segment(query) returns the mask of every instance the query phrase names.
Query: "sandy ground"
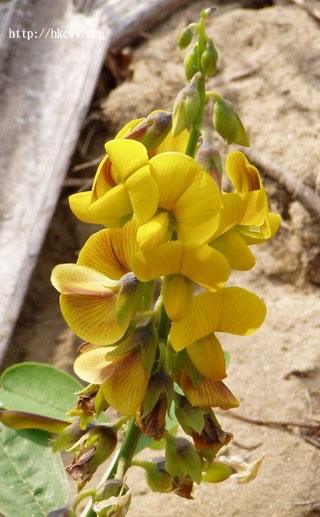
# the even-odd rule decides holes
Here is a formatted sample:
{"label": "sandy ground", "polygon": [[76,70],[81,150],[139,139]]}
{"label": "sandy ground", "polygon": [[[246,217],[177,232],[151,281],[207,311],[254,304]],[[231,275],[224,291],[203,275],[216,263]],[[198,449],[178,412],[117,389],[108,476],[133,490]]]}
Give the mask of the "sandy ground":
{"label": "sandy ground", "polygon": [[[266,174],[265,181],[272,208],[280,213],[283,219],[280,231],[273,241],[256,249],[257,265],[251,272],[234,274],[230,282],[253,290],[264,299],[268,307],[268,314],[265,324],[255,335],[245,338],[222,336],[224,346],[231,354],[228,384],[242,403],[236,414],[254,419],[295,424],[320,418],[320,301],[319,292],[320,262],[319,225],[298,202],[293,200],[277,183],[269,181]],[[214,39],[221,56],[218,75],[210,82],[210,89],[215,89],[234,103],[249,132],[252,146],[295,175],[298,190],[304,182],[315,188],[319,175],[320,148],[319,144],[320,24],[299,7],[288,3],[258,10],[244,9],[233,3],[220,2],[221,6],[208,25],[208,32]],[[152,493],[148,489],[139,470],[129,472],[129,482],[134,488],[133,504],[128,515],[142,517],[163,515],[191,517],[220,516],[259,517],[310,516],[320,513],[319,463],[319,433],[307,436],[306,429],[298,425],[280,426],[258,425],[234,419],[227,413],[219,417],[224,429],[233,433],[236,438],[225,453],[253,461],[265,453],[265,458],[258,478],[245,486],[230,480],[220,485],[202,484],[195,492],[193,501]],[[72,190],[65,188],[31,282],[29,291],[3,366],[26,360],[47,361],[70,372],[78,341],[66,327],[59,312],[58,297],[49,283],[50,271],[56,263],[75,261],[77,252],[87,235],[88,229],[77,223],[68,211],[66,197]],[[179,31],[187,22],[196,20],[201,8],[209,6],[209,2],[194,2],[190,8],[178,13],[150,35],[145,35],[145,41],[134,49],[132,63],[133,77],[114,89],[103,103],[103,118],[93,135],[87,159],[103,154],[102,139],[109,137],[129,119],[145,115],[155,108],[170,109],[174,97],[183,84],[181,53],[176,50],[175,41]],[[224,157],[227,149],[217,139],[217,143]],[[85,170],[80,177],[90,177],[90,171]]]}

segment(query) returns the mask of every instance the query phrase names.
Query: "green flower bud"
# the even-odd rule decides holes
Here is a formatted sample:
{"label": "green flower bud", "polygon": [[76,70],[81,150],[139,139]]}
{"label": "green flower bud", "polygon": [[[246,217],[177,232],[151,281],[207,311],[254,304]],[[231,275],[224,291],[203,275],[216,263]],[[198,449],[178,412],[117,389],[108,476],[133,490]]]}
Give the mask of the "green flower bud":
{"label": "green flower bud", "polygon": [[144,462],[146,480],[148,485],[152,491],[162,493],[168,493],[174,490],[174,486],[171,477],[169,473],[165,471],[164,464],[164,458],[159,458],[161,459],[156,459],[151,462]]}
{"label": "green flower bud", "polygon": [[173,110],[172,133],[174,137],[185,129],[189,129],[197,116],[198,111],[200,107],[200,97],[198,89],[198,82],[202,74],[199,73],[194,75],[190,83],[178,93],[173,106]]}
{"label": "green flower bud", "polygon": [[196,45],[190,50],[189,50],[184,59],[184,64],[185,74],[186,78],[188,81],[192,79],[198,69],[198,49]]}
{"label": "green flower bud", "polygon": [[221,159],[219,151],[205,138],[204,138],[203,142],[197,151],[196,156],[196,160],[202,168],[204,170],[209,173],[211,177],[215,180],[220,189],[221,183],[223,171]]}
{"label": "green flower bud", "polygon": [[213,118],[214,126],[216,130],[228,144],[235,143],[245,146],[251,146],[248,137],[241,121],[235,111],[231,102],[217,95],[215,97],[216,102],[214,107]]}
{"label": "green flower bud", "polygon": [[182,50],[186,49],[189,45],[191,42],[193,36],[193,32],[190,26],[186,26],[181,32],[178,37],[178,47]]}
{"label": "green flower bud", "polygon": [[138,309],[140,300],[143,293],[144,287],[142,283],[138,281],[134,274],[131,271],[122,277],[119,282],[121,286],[120,290],[117,297],[116,306],[116,310],[117,320],[121,323],[126,323],[128,316],[131,317]]}
{"label": "green flower bud", "polygon": [[212,40],[208,38],[206,48],[202,54],[201,57],[201,64],[202,68],[207,76],[213,76],[215,73],[217,69],[218,53],[216,49]]}
{"label": "green flower bud", "polygon": [[162,111],[157,111],[159,112],[152,113],[138,124],[125,138],[128,139],[132,139],[140,142],[150,151],[154,149],[161,144],[161,143],[170,131],[172,124],[172,114]]}
{"label": "green flower bud", "polygon": [[165,470],[174,478],[175,478],[181,475],[188,476],[198,484],[201,482],[202,470],[202,466],[200,458],[193,445],[186,439],[180,437],[176,438],[169,434],[166,437],[166,451]]}

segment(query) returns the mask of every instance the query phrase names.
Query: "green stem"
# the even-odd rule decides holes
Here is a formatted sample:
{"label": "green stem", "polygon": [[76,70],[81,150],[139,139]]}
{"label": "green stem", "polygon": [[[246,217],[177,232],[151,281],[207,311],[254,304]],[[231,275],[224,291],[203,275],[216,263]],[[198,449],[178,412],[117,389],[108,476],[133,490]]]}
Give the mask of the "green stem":
{"label": "green stem", "polygon": [[199,138],[201,134],[203,115],[206,102],[205,81],[205,74],[203,69],[201,65],[201,56],[205,49],[206,45],[207,37],[205,31],[205,22],[207,15],[204,11],[201,14],[201,19],[198,28],[198,36],[197,59],[197,70],[202,74],[198,81],[198,91],[200,102],[199,110],[195,119],[192,124],[190,135],[185,154],[191,157],[194,157],[196,151]]}

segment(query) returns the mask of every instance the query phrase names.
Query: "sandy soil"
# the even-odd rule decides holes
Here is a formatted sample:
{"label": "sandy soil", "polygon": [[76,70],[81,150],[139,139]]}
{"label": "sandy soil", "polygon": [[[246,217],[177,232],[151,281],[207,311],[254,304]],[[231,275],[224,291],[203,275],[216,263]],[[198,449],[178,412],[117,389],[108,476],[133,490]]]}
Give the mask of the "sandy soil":
{"label": "sandy soil", "polygon": [[[260,331],[249,338],[222,337],[222,342],[231,355],[228,384],[242,403],[235,414],[255,419],[297,423],[312,419],[320,419],[320,348],[320,296],[319,222],[314,221],[301,204],[294,200],[276,183],[269,181],[266,174],[265,180],[272,208],[280,213],[283,219],[280,231],[273,241],[256,249],[257,265],[251,272],[234,274],[230,282],[251,289],[264,299],[268,307],[268,317]],[[258,10],[242,9],[235,3],[220,2],[221,6],[208,25],[208,33],[213,36],[221,56],[219,72],[210,84],[210,89],[215,89],[234,102],[249,132],[253,148],[264,153],[276,163],[280,164],[296,177],[298,190],[303,181],[315,188],[319,177],[319,133],[320,33],[319,24],[300,8],[289,2]],[[265,458],[258,478],[245,486],[230,480],[220,485],[202,484],[195,492],[193,501],[151,493],[145,486],[142,474],[137,470],[129,474],[129,481],[135,492],[129,515],[143,517],[160,515],[261,517],[267,515],[276,517],[316,515],[320,510],[319,467],[319,435],[306,436],[306,429],[297,425],[282,426],[258,425],[234,419],[227,413],[219,417],[224,429],[233,433],[236,438],[225,453],[253,461],[265,453]],[[29,291],[3,366],[26,360],[47,361],[70,372],[78,341],[66,327],[59,312],[58,297],[49,283],[50,270],[57,263],[72,261],[88,234],[89,229],[79,225],[69,213],[66,198],[71,191],[70,186],[64,190],[30,285]],[[209,6],[209,2],[194,2],[190,8],[178,13],[147,37],[144,43],[134,48],[132,64],[133,77],[114,89],[103,103],[103,120],[91,128],[91,142],[86,159],[103,154],[102,140],[108,138],[129,119],[145,115],[155,108],[170,109],[174,97],[183,84],[181,53],[176,50],[175,41],[179,31],[187,22],[196,20],[201,8]],[[217,144],[225,157],[226,149],[217,139]],[[90,177],[92,171],[84,170],[81,177]],[[83,150],[83,140],[78,146]]]}

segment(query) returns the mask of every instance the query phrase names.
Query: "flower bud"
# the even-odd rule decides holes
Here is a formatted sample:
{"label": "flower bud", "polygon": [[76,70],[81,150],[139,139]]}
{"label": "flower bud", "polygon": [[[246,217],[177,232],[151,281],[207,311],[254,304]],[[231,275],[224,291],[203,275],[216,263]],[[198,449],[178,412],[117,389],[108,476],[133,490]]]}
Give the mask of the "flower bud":
{"label": "flower bud", "polygon": [[166,437],[166,451],[165,470],[174,478],[183,475],[183,476],[187,475],[198,484],[201,483],[202,467],[200,458],[193,445],[186,439],[180,437],[176,438],[169,434]]}
{"label": "flower bud", "polygon": [[168,493],[174,490],[174,486],[170,474],[165,470],[164,465],[164,458],[154,459],[152,462],[145,462],[145,470],[146,480],[148,485],[152,491],[162,493]]}
{"label": "flower bud", "polygon": [[216,130],[228,144],[235,143],[245,146],[251,146],[248,137],[241,121],[235,111],[231,102],[217,95],[215,97],[216,102],[214,107],[213,118],[214,126]]}
{"label": "flower bud", "polygon": [[149,115],[136,126],[133,129],[129,134],[124,137],[127,139],[132,139],[140,142],[150,151],[158,147],[168,134],[172,125],[172,114],[162,111],[158,111]]}
{"label": "flower bud", "polygon": [[119,282],[121,286],[120,290],[117,297],[116,304],[116,311],[117,319],[121,324],[127,321],[128,317],[130,318],[138,309],[139,304],[144,287],[142,283],[138,281],[134,274],[131,271],[122,277]]}
{"label": "flower bud", "polygon": [[95,501],[107,500],[111,497],[115,497],[122,493],[126,493],[130,488],[125,484],[123,480],[114,478],[116,479],[109,479],[103,482],[97,489],[95,495]]}
{"label": "flower bud", "polygon": [[183,50],[187,48],[191,42],[193,36],[193,32],[190,26],[187,26],[181,31],[178,37],[178,48],[179,46],[180,50]]}
{"label": "flower bud", "polygon": [[215,180],[220,189],[221,185],[222,176],[223,172],[221,159],[219,151],[205,138],[204,138],[203,142],[197,151],[196,157],[196,161],[198,162],[202,169],[209,173],[211,177]]}
{"label": "flower bud", "polygon": [[200,105],[200,97],[198,89],[198,82],[202,74],[199,73],[194,75],[194,76],[190,83],[178,93],[173,106],[173,111],[172,132],[173,136],[177,135],[185,129],[189,129],[197,116]]}
{"label": "flower bud", "polygon": [[198,49],[196,45],[190,50],[189,50],[184,59],[184,66],[186,79],[189,81],[193,78],[198,69]]}
{"label": "flower bud", "polygon": [[217,68],[218,54],[213,42],[210,38],[207,41],[206,49],[204,51],[201,56],[201,65],[203,70],[207,76],[213,76],[215,73]]}

